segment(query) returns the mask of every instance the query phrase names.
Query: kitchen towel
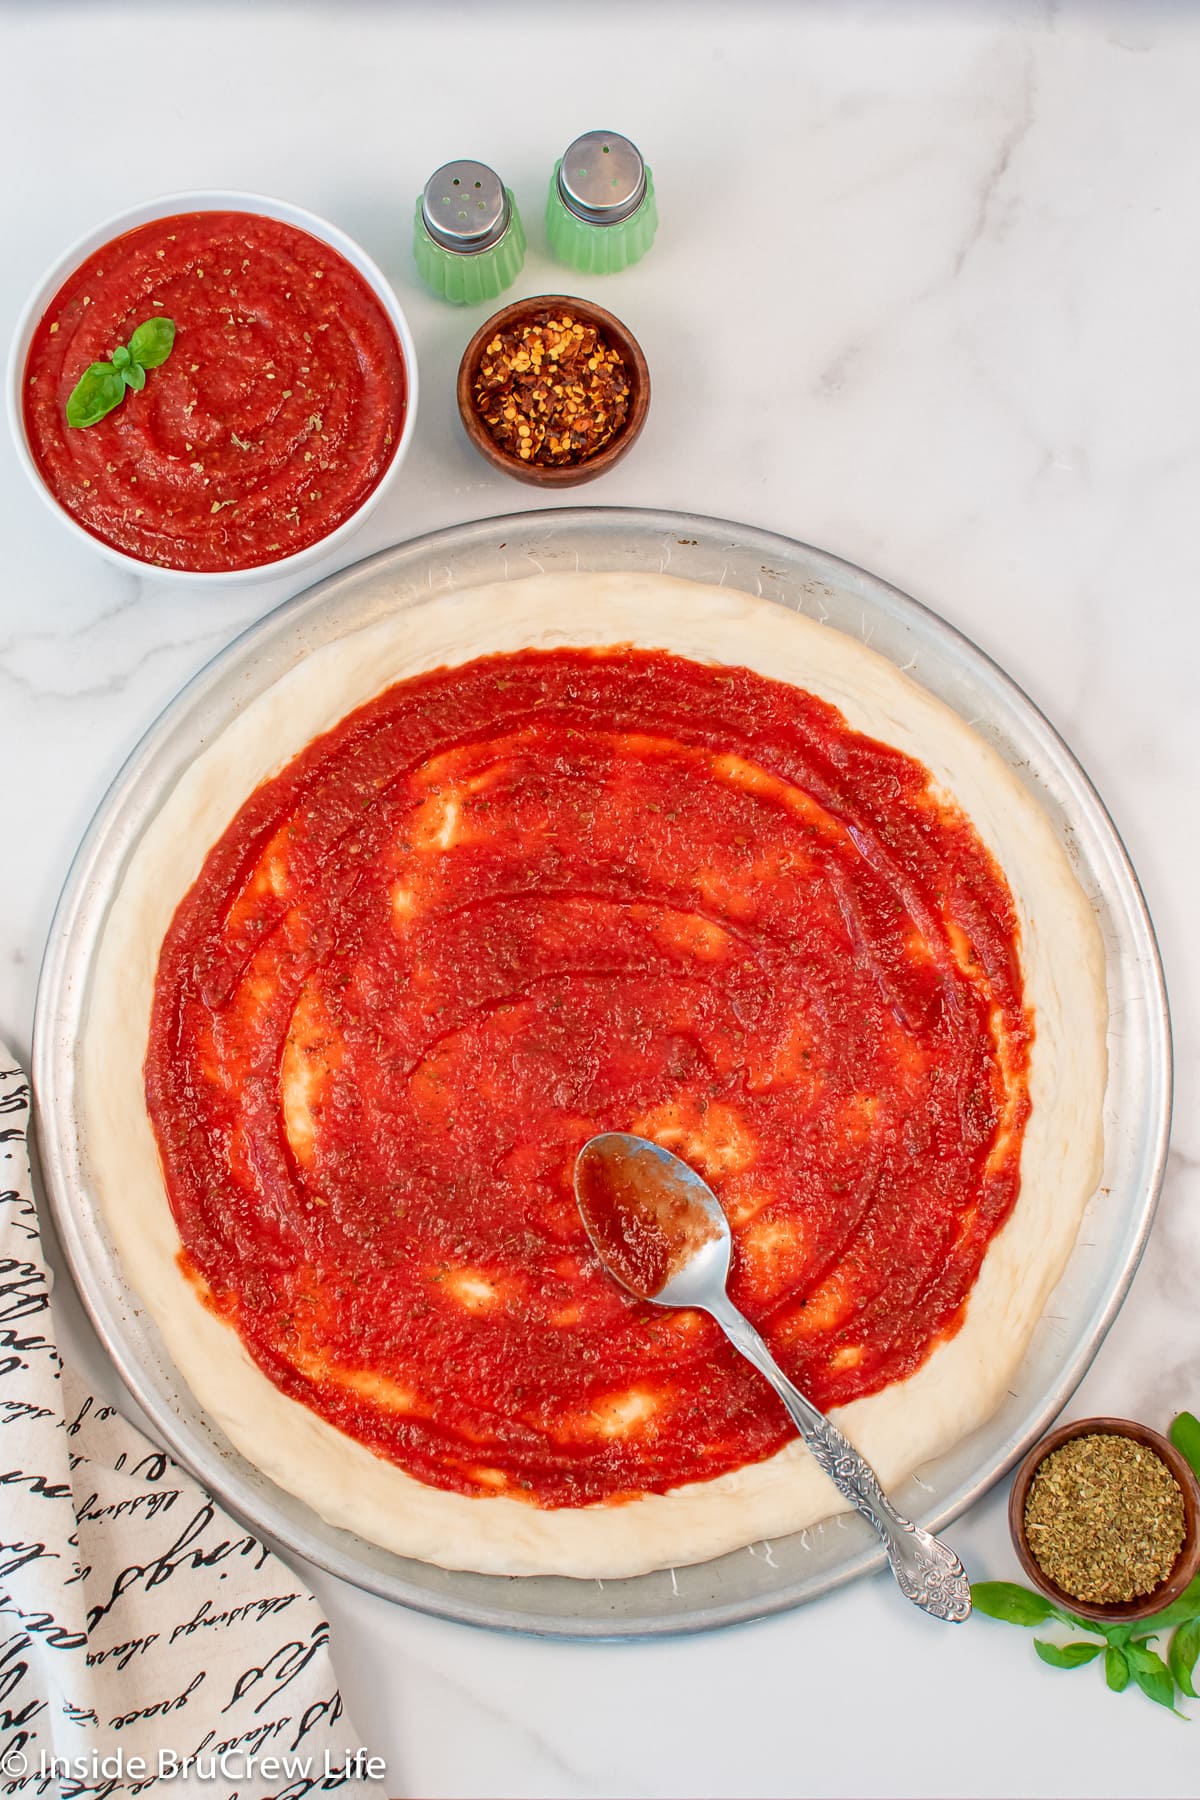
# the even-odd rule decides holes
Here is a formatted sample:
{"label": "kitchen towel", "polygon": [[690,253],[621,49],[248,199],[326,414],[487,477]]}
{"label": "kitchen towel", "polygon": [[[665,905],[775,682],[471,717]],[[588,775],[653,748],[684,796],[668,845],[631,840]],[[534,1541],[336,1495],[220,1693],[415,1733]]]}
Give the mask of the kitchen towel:
{"label": "kitchen towel", "polygon": [[31,1090],[15,1059],[0,1044],[0,1795],[73,1797],[149,1793],[167,1800],[289,1800],[335,1792],[345,1800],[385,1800],[384,1764],[363,1746],[346,1717],[328,1651],[329,1628],[314,1597],[261,1541],[219,1509],[196,1483],[111,1407],[92,1397],[58,1357],[51,1306],[51,1277],[43,1256],[26,1152]]}

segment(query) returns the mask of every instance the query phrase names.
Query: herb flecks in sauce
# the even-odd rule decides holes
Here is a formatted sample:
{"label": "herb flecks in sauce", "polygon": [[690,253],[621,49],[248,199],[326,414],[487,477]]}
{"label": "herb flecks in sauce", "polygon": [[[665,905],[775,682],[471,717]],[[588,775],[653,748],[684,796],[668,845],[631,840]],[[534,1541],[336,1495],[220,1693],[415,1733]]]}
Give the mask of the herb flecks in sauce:
{"label": "herb flecks in sauce", "polygon": [[[495,1470],[540,1507],[571,1507],[699,1482],[764,1459],[789,1440],[786,1418],[752,1367],[701,1318],[670,1321],[622,1295],[596,1264],[571,1186],[576,1152],[597,1132],[626,1129],[670,1144],[752,1218],[735,1221],[731,1295],[817,1406],[841,1406],[907,1377],[956,1329],[981,1262],[1017,1196],[1028,1045],[1012,900],[998,870],[960,816],[932,801],[924,768],[860,735],[818,698],[759,675],[627,648],[516,651],[409,678],[354,712],[250,796],[177,912],[159,961],[146,1089],[179,1233],[198,1273],[275,1386],[431,1487],[495,1493]],[[941,911],[947,893],[967,896],[981,963],[960,967]],[[238,1142],[273,1159],[269,1210]],[[837,769],[839,815],[820,804]]]}

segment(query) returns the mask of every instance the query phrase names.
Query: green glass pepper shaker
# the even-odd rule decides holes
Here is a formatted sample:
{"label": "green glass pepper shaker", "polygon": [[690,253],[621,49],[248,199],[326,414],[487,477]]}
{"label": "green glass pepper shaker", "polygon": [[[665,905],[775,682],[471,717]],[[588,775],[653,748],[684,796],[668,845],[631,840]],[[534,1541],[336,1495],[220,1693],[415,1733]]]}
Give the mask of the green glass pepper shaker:
{"label": "green glass pepper shaker", "polygon": [[445,164],[432,174],[416,204],[413,247],[418,272],[435,293],[453,303],[466,304],[493,299],[512,283],[523,266],[526,244],[523,227],[511,190],[506,189],[495,172],[484,164],[467,159]]}
{"label": "green glass pepper shaker", "polygon": [[590,131],[575,140],[556,164],[550,184],[546,210],[546,227],[550,250],[560,259],[586,274],[616,273],[639,260],[653,243],[658,221],[652,174],[635,145],[625,137],[610,131]]}

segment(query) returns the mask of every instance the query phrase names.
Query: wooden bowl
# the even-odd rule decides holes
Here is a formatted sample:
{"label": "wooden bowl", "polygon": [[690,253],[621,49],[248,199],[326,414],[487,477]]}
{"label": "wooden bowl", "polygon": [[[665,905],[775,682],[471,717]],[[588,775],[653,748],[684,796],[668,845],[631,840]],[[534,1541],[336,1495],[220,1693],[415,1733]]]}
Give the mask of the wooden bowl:
{"label": "wooden bowl", "polygon": [[[1174,1601],[1200,1571],[1200,1488],[1187,1461],[1165,1437],[1148,1427],[1125,1419],[1104,1416],[1082,1419],[1055,1429],[1035,1445],[1018,1466],[1009,1498],[1009,1526],[1016,1554],[1031,1585],[1056,1605],[1077,1616],[1106,1623],[1120,1623],[1146,1619]],[[1185,1520],[1184,1541],[1171,1573],[1153,1593],[1127,1602],[1099,1603],[1077,1600],[1045,1575],[1029,1549],[1025,1528],[1025,1510],[1030,1485],[1038,1468],[1048,1455],[1075,1438],[1099,1434],[1125,1436],[1157,1453],[1178,1483],[1183,1496]]]}
{"label": "wooden bowl", "polygon": [[[457,379],[458,408],[466,434],[479,453],[498,470],[532,484],[550,488],[580,485],[606,473],[628,452],[644,426],[650,399],[650,380],[646,359],[636,339],[614,315],[589,301],[566,295],[540,295],[517,301],[499,310],[473,335],[462,356]],[[486,346],[496,333],[524,322],[537,312],[567,310],[578,320],[593,325],[622,358],[630,383],[629,408],[622,429],[600,450],[579,464],[552,466],[523,461],[498,445],[475,407],[474,380]]]}

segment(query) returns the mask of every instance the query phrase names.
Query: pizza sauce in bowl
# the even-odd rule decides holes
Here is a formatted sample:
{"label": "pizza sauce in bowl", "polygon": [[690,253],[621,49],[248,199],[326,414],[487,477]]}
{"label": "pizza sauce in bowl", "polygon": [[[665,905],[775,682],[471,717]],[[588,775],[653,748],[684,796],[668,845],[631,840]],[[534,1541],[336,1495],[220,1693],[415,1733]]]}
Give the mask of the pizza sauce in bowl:
{"label": "pizza sauce in bowl", "polygon": [[[358,522],[400,465],[415,415],[415,361],[406,321],[382,275],[351,240],[324,222],[282,203],[233,194],[203,200],[184,195],[126,214],[70,252],[34,297],[14,347],[9,396],[15,436],[34,482],[70,520],[115,559],[172,573],[243,578],[250,571],[277,573],[326,553],[332,539]],[[146,320],[172,320],[176,331],[171,352],[103,418],[82,428],[68,423],[66,402],[90,365],[107,362]]]}

